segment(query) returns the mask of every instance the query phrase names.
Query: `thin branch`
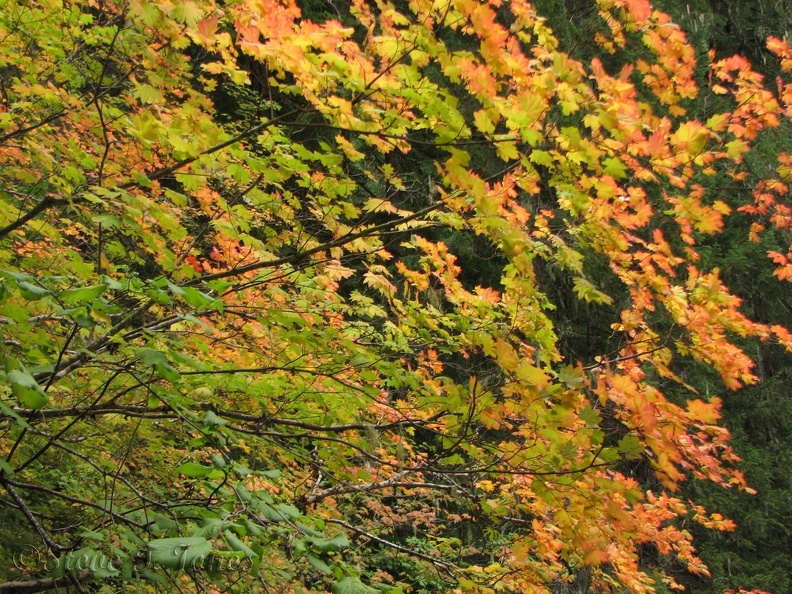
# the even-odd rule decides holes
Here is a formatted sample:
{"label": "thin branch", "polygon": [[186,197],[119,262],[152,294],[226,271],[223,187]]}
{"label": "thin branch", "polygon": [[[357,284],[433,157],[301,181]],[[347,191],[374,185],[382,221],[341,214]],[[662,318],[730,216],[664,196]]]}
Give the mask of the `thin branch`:
{"label": "thin branch", "polygon": [[4,144],[8,140],[18,137],[42,127],[66,115],[71,110],[63,109],[62,110],[51,115],[29,126],[15,130],[4,135],[0,136],[0,144]]}
{"label": "thin branch", "polygon": [[[593,364],[583,367],[583,370],[588,371],[607,365],[620,362],[639,358],[667,348],[667,343],[672,336],[669,334],[660,346],[644,351],[633,354],[610,359],[605,358]],[[633,346],[637,343],[631,343],[627,346]]]}
{"label": "thin branch", "polygon": [[374,535],[351,524],[342,520],[329,518],[324,520],[325,522],[339,525],[361,536],[388,547],[404,553],[424,560],[445,571],[452,576],[456,576],[456,568],[451,564],[441,560],[430,557],[430,556],[397,544]]}
{"label": "thin branch", "polygon": [[[135,487],[130,480],[115,473],[114,479],[120,480],[128,488],[142,501],[160,509],[164,511],[170,511],[170,505],[157,501],[148,497]],[[82,460],[94,468],[102,477],[106,477],[108,474],[102,467],[88,457],[58,442],[53,444],[56,448],[61,449],[70,454]]]}
{"label": "thin branch", "polygon": [[[425,419],[407,419],[384,424],[368,423],[360,423],[325,425],[314,424],[285,418],[260,416],[219,408],[215,403],[199,402],[192,406],[198,410],[209,411],[226,418],[261,425],[283,425],[323,433],[340,433],[358,430],[367,431],[373,429],[381,432],[403,426],[421,426],[436,421],[446,413],[441,412]],[[20,416],[30,419],[46,419],[70,417],[94,417],[102,415],[117,414],[132,417],[157,418],[175,418],[179,416],[169,407],[152,408],[142,405],[124,405],[112,403],[104,403],[93,406],[53,409],[28,409],[15,407],[11,409]],[[1,415],[0,419],[9,418]]]}
{"label": "thin branch", "polygon": [[[67,423],[59,432],[48,439],[47,443],[43,446],[34,454],[23,463],[16,468],[16,472],[20,472],[31,464],[47,451],[52,445],[69,431],[75,424],[79,422],[82,416],[78,416]],[[93,405],[98,404],[104,396],[112,383],[123,371],[123,369],[117,369],[105,383],[99,394],[95,399]]]}
{"label": "thin branch", "polygon": [[[178,270],[183,262],[190,254],[193,248],[211,226],[213,220],[221,210],[221,206],[217,205],[210,218],[200,230],[195,235],[188,246],[184,250],[171,267],[171,271],[168,275],[169,277]],[[235,204],[239,199],[243,198],[251,191],[258,186],[260,182],[264,179],[264,173],[261,173],[244,188],[232,196],[230,200],[226,201],[228,206]]]}
{"label": "thin branch", "polygon": [[[23,483],[10,480],[4,475],[0,475],[0,482],[12,496],[18,504],[25,505],[13,491],[12,487],[27,490],[42,492],[67,501],[96,509],[110,516],[116,520],[143,530],[145,525],[131,519],[120,513],[115,512],[103,506],[93,502],[68,495],[62,492],[42,486],[28,483]],[[64,550],[61,546],[48,539],[47,544],[50,548],[55,547],[53,551]],[[40,527],[30,511],[26,512],[24,507],[23,511],[31,523],[35,522],[35,526]]]}
{"label": "thin branch", "polygon": [[[103,139],[104,147],[100,163],[97,172],[97,185],[102,186],[104,169],[110,151],[111,143],[108,136],[107,127],[104,117],[98,91],[94,97],[93,104],[95,105],[100,122],[101,131]],[[97,78],[97,91],[107,71],[111,55],[122,30],[121,26],[116,28],[115,32],[109,46],[107,53],[107,58],[103,61],[101,72]],[[101,242],[99,248],[99,268],[101,271]],[[101,233],[101,223],[100,225],[100,235]]]}
{"label": "thin branch", "polygon": [[363,493],[390,488],[399,488],[412,489],[421,488],[446,491],[459,490],[457,486],[444,484],[414,481],[403,481],[397,480],[397,477],[406,475],[415,471],[411,470],[399,474],[390,479],[382,481],[357,485],[350,485],[331,488],[319,492],[305,498],[305,504],[313,504],[333,496],[351,493]]}
{"label": "thin branch", "polygon": [[0,583],[0,594],[22,594],[35,593],[67,586],[75,580],[82,582],[92,579],[93,573],[90,569],[86,569],[74,574],[70,574],[65,576],[44,578],[28,581],[19,581]]}
{"label": "thin branch", "polygon": [[[0,144],[3,144],[7,141],[24,135],[57,120],[70,113],[77,110],[67,109],[63,109],[29,126],[15,130],[0,136]],[[125,73],[113,83],[107,86],[99,92],[94,94],[92,98],[85,103],[86,106],[93,103],[119,87],[125,81],[139,68],[136,63]],[[79,99],[86,98],[84,93]]]}
{"label": "thin branch", "polygon": [[48,208],[63,201],[47,196],[29,211],[15,220],[14,222],[10,223],[0,230],[0,238],[4,237],[19,228],[25,225],[29,221]]}
{"label": "thin branch", "polygon": [[154,305],[154,301],[150,300],[135,309],[107,332],[82,349],[81,352],[75,355],[63,363],[63,368],[59,371],[47,372],[39,373],[34,375],[35,379],[40,383],[46,379],[51,383],[49,380],[54,375],[56,380],[62,378],[75,369],[79,367],[87,361],[95,352],[109,343],[110,339],[130,325],[136,318],[144,313]]}
{"label": "thin branch", "polygon": [[22,488],[19,484],[15,483],[9,479],[5,471],[0,471],[0,482],[22,512],[26,517],[28,521],[39,535],[44,543],[51,552],[56,553],[63,550],[63,547],[53,541],[47,532],[41,525],[35,517],[32,511],[14,488],[15,486]]}
{"label": "thin branch", "polygon": [[[149,174],[143,174],[151,181],[157,180],[167,176],[198,160],[203,156],[209,155],[215,153],[235,144],[240,141],[279,123],[287,117],[293,116],[298,110],[295,110],[253,126],[231,138],[203,150],[195,156],[189,157],[181,160],[169,166],[160,169]],[[131,180],[130,181],[114,186],[118,189],[128,189],[140,186],[140,182]]]}
{"label": "thin branch", "polygon": [[[204,156],[212,154],[228,147],[279,122],[285,118],[293,116],[296,112],[292,111],[276,118],[268,120],[250,128],[223,142],[217,144],[202,151],[198,155],[181,160],[167,167],[162,168],[144,176],[151,181],[163,178],[192,163]],[[45,210],[54,205],[68,202],[67,200],[57,199],[48,196],[24,215],[0,230],[0,239],[23,226],[29,221]],[[141,186],[141,181],[131,180],[117,185],[113,189],[125,190]],[[20,134],[29,131],[63,115],[63,112],[39,123],[35,126],[18,131],[14,134]],[[80,202],[80,197],[74,196],[71,203]],[[1,142],[11,135],[7,135],[0,138]],[[94,102],[98,99],[103,93],[95,97]]]}
{"label": "thin branch", "polygon": [[188,282],[185,286],[197,285],[202,283],[225,278],[237,276],[260,269],[270,267],[275,267],[285,264],[291,264],[317,253],[345,245],[359,238],[368,237],[419,218],[442,207],[443,203],[437,203],[402,218],[365,229],[356,233],[349,233],[337,239],[293,255],[277,259],[255,262],[247,265],[208,275]]}
{"label": "thin branch", "polygon": [[69,346],[79,330],[79,325],[75,322],[70,332],[59,352],[57,360],[54,366],[53,371],[47,383],[44,388],[44,392],[48,392],[54,381],[61,364],[64,356]]}

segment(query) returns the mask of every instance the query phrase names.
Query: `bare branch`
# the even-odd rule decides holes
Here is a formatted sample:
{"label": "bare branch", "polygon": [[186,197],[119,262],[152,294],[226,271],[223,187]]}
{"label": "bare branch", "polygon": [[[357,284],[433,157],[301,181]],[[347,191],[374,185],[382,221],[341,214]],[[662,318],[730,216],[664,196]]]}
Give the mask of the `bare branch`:
{"label": "bare branch", "polygon": [[[141,529],[145,528],[145,525],[129,518],[122,514],[90,501],[71,496],[59,491],[38,485],[13,481],[4,474],[0,476],[0,482],[19,505],[24,507],[24,502],[13,492],[13,487],[25,490],[43,492],[60,499],[99,510],[101,512],[110,516],[116,520],[135,527]],[[29,509],[30,516],[25,512],[26,508],[21,509],[31,523],[35,522],[35,526],[38,526],[37,531],[44,538],[39,529],[43,530],[33,516]],[[47,535],[47,545],[54,551],[59,551],[64,548],[53,542]],[[46,531],[42,534],[46,535]]]}
{"label": "bare branch", "polygon": [[60,552],[64,548],[53,541],[47,532],[41,525],[25,502],[13,487],[23,487],[9,479],[5,471],[0,471],[0,482],[22,512],[36,532],[37,532],[48,549],[54,553]]}
{"label": "bare branch", "polygon": [[447,491],[458,490],[457,486],[453,485],[414,481],[404,481],[398,480],[416,471],[412,470],[402,472],[391,478],[383,481],[362,484],[360,485],[349,485],[330,488],[316,493],[305,498],[305,504],[313,504],[332,496],[351,493],[362,493],[391,488],[400,488],[411,489],[422,488]]}
{"label": "bare branch", "polygon": [[55,589],[73,584],[73,581],[83,582],[92,579],[93,574],[90,569],[85,569],[74,574],[70,574],[65,576],[44,578],[28,581],[19,581],[0,583],[0,594],[24,594],[40,592]]}
{"label": "bare branch", "polygon": [[154,302],[150,300],[142,304],[135,309],[104,334],[96,339],[84,348],[77,354],[63,362],[63,367],[58,371],[40,373],[33,375],[39,383],[46,379],[51,384],[50,378],[54,375],[56,380],[62,378],[75,369],[79,367],[92,357],[95,352],[108,344],[111,338],[129,326],[140,316],[153,306]]}
{"label": "bare branch", "polygon": [[381,538],[357,527],[345,521],[336,519],[325,519],[325,522],[339,525],[359,535],[378,543],[401,552],[424,560],[445,571],[451,576],[455,576],[457,572],[456,568],[451,564],[441,560],[430,557],[430,556]]}

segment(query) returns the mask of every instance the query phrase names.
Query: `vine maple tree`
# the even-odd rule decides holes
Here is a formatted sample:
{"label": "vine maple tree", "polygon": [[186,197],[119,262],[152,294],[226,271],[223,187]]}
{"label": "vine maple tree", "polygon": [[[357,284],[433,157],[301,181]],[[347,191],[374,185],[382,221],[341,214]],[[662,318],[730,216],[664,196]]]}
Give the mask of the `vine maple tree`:
{"label": "vine maple tree", "polygon": [[[749,240],[789,231],[788,183],[792,156],[781,154],[774,174],[755,186],[752,200],[736,205],[712,195],[710,179],[746,183],[741,159],[763,130],[792,115],[792,82],[767,88],[743,58],[710,59],[706,80],[697,80],[696,61],[682,31],[644,0],[599,0],[601,58],[584,65],[566,54],[531,3],[470,0],[352,1],[333,19],[310,19],[289,0],[77,2],[5,0],[0,11],[0,261],[4,374],[0,476],[2,504],[49,561],[6,589],[108,581],[143,590],[151,584],[273,591],[398,592],[430,579],[436,592],[545,592],[582,576],[598,591],[648,592],[675,579],[639,562],[648,545],[693,572],[705,574],[684,522],[725,530],[731,522],[673,494],[688,476],[747,490],[719,417],[719,397],[698,393],[674,369],[686,357],[712,366],[728,390],[755,381],[740,338],[755,337],[792,347],[789,331],[748,319],[716,270],[700,268],[697,244],[737,212],[752,218]],[[548,294],[536,272],[550,266],[571,279],[575,299],[613,310],[618,348],[589,361],[570,360],[558,347]],[[490,247],[503,267],[498,283],[473,283],[446,240],[451,233]],[[686,115],[686,100],[710,92],[728,106],[702,122]],[[602,261],[624,292],[609,296],[586,266]],[[792,279],[792,253],[771,252],[779,281]],[[628,42],[643,42],[645,57],[614,69]],[[773,38],[767,45],[790,72],[792,50]],[[654,485],[643,487],[628,469],[651,466]],[[683,403],[663,393],[670,382],[688,391]],[[413,158],[432,164],[428,174],[415,168]],[[238,118],[218,106],[236,102]]]}

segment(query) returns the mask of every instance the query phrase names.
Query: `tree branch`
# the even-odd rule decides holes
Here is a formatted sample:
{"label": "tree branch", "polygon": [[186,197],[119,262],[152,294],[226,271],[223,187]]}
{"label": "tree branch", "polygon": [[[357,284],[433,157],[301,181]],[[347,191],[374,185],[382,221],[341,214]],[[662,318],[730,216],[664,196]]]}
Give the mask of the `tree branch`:
{"label": "tree branch", "polygon": [[455,576],[455,567],[451,564],[431,557],[427,555],[381,538],[370,533],[342,520],[334,519],[324,519],[325,522],[339,525],[361,536],[388,547],[404,553],[424,560],[445,571],[451,576]]}
{"label": "tree branch", "polygon": [[[323,433],[340,433],[357,430],[371,430],[384,431],[403,426],[420,426],[428,424],[444,416],[444,412],[438,413],[426,419],[407,419],[379,425],[375,423],[360,423],[325,425],[314,424],[287,418],[259,416],[222,408],[213,403],[199,402],[193,404],[194,409],[209,411],[226,418],[262,425],[283,425]],[[12,410],[20,416],[30,419],[48,419],[83,416],[90,417],[112,414],[118,414],[131,417],[156,418],[176,418],[177,414],[169,407],[150,408],[143,405],[125,405],[113,403],[104,403],[91,406],[50,409],[27,409],[13,406]],[[0,419],[10,418],[6,415],[0,415]]]}
{"label": "tree branch", "polygon": [[25,502],[16,491],[14,487],[20,487],[20,484],[11,481],[5,471],[0,471],[0,482],[22,512],[25,516],[31,525],[51,552],[55,553],[63,550],[63,547],[53,541],[45,529],[43,528]]}
{"label": "tree branch", "polygon": [[92,579],[92,572],[89,568],[73,574],[70,574],[65,576],[44,578],[28,581],[19,581],[0,583],[0,594],[24,594],[40,592],[55,589],[71,584],[75,581],[82,582]]}
{"label": "tree branch", "polygon": [[[148,179],[153,181],[163,178],[196,161],[203,156],[209,155],[224,149],[250,136],[268,128],[280,122],[287,117],[293,116],[296,112],[295,110],[253,126],[231,138],[203,150],[195,156],[189,157],[181,160],[169,166],[160,169],[149,174],[144,174]],[[124,190],[140,186],[140,182],[131,180],[114,187]]]}
{"label": "tree branch", "polygon": [[[4,474],[0,476],[0,482],[19,505],[24,506],[24,503],[14,491],[13,487],[25,490],[39,491],[67,501],[99,510],[101,512],[109,515],[116,520],[135,527],[141,529],[145,528],[145,525],[129,518],[120,513],[115,512],[103,506],[90,501],[71,496],[56,490],[34,484],[12,481]],[[31,523],[35,522],[36,531],[41,535],[43,530],[33,516],[31,511],[24,507],[21,509]],[[43,532],[47,537],[46,544],[54,551],[63,550],[63,547],[54,542]]]}
{"label": "tree branch", "polygon": [[[250,128],[227,140],[206,149],[195,156],[184,159],[146,175],[148,179],[153,181],[165,177],[207,155],[212,154],[230,146],[279,122],[285,118],[293,116],[295,112],[290,112],[276,118],[268,120]],[[46,197],[27,213],[0,230],[0,239],[24,225],[39,214],[50,207],[60,203],[66,203],[66,200],[61,200],[50,197]],[[141,182],[134,180],[130,180],[121,184],[115,185],[114,189],[125,190],[140,186]],[[63,115],[62,112],[32,127],[18,131],[14,134],[19,134],[29,131]],[[75,196],[71,202],[79,202],[81,197]],[[11,135],[0,137],[1,142]],[[98,95],[94,100],[98,100]]]}
{"label": "tree branch", "polygon": [[107,344],[111,338],[129,326],[136,318],[144,313],[155,304],[150,300],[136,308],[103,335],[99,337],[81,350],[78,354],[63,362],[63,368],[58,371],[40,373],[33,375],[39,383],[46,379],[48,380],[48,386],[52,384],[51,375],[56,379],[60,379],[81,365],[90,358],[93,353]]}
{"label": "tree branch", "polygon": [[442,207],[443,203],[437,203],[401,218],[354,233],[349,233],[337,239],[293,255],[276,259],[256,262],[228,270],[204,276],[185,283],[185,286],[197,285],[206,282],[240,275],[263,268],[274,267],[299,261],[316,253],[326,251],[333,248],[342,246],[358,238],[369,237],[378,233],[419,218]]}
{"label": "tree branch", "polygon": [[4,237],[19,228],[25,225],[29,221],[45,210],[61,201],[51,197],[47,196],[29,211],[25,214],[21,216],[13,222],[0,229],[0,238]]}
{"label": "tree branch", "polygon": [[447,491],[458,490],[457,486],[444,484],[413,481],[401,481],[400,479],[416,471],[412,470],[402,472],[387,480],[357,485],[348,485],[329,488],[309,496],[304,499],[305,504],[313,504],[333,496],[351,493],[363,493],[390,488],[404,488],[409,489],[422,488]]}

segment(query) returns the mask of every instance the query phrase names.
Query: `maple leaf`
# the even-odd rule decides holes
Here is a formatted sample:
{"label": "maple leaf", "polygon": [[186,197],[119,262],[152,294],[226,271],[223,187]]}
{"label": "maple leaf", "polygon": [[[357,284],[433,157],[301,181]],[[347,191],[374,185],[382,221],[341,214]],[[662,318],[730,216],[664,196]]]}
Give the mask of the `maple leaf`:
{"label": "maple leaf", "polygon": [[[594,589],[647,592],[655,588],[641,554],[647,545],[706,576],[683,521],[724,530],[730,521],[671,495],[689,476],[747,490],[720,418],[720,405],[683,366],[711,369],[728,389],[755,381],[742,345],[753,338],[792,348],[789,329],[754,322],[720,279],[718,250],[700,247],[741,213],[755,248],[792,228],[787,198],[792,157],[782,152],[764,178],[743,162],[766,131],[792,113],[792,85],[780,80],[770,90],[742,56],[710,61],[706,91],[719,95],[705,124],[693,119],[702,71],[683,31],[647,0],[604,0],[596,4],[604,25],[591,35],[615,59],[576,60],[534,5],[523,0],[350,4],[342,20],[323,17],[291,0],[244,0],[230,7],[205,0],[116,3],[9,3],[0,14],[0,63],[12,74],[0,100],[0,256],[6,389],[15,402],[0,405],[1,485],[25,527],[54,557],[115,550],[128,573],[92,574],[135,589],[140,571],[164,585],[189,562],[196,587],[210,591],[218,573],[195,566],[203,558],[250,560],[249,571],[222,573],[240,587],[343,592],[408,589],[395,570],[410,557],[410,578],[439,591],[552,589],[583,564]],[[792,280],[792,258],[785,246],[769,252],[778,279]],[[655,494],[625,474],[639,464],[654,474]],[[767,47],[792,71],[789,44],[771,37]],[[754,191],[722,197],[713,188],[754,183]],[[474,525],[475,538],[462,540],[451,526]],[[461,564],[472,558],[495,560],[487,566]],[[697,396],[675,405],[679,390]]]}

